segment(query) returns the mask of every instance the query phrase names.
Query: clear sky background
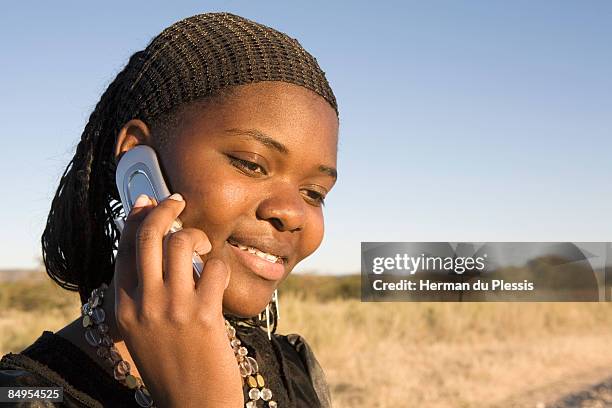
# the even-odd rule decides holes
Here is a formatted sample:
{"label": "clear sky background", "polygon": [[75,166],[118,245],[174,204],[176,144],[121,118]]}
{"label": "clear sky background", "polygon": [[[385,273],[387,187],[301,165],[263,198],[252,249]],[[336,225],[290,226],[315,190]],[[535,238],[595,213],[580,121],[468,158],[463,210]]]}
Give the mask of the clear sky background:
{"label": "clear sky background", "polygon": [[4,3],[0,12],[0,129],[2,154],[0,181],[2,187],[0,268],[35,266],[40,255],[40,237],[59,177],[72,156],[88,117],[104,89],[135,52],[145,47],[163,28],[184,17],[207,11],[229,11],[273,27],[298,39],[318,60],[338,98],[341,122],[338,183],[326,203],[326,237],[319,251],[297,268],[325,273],[347,273],[360,271],[360,241],[612,241],[612,1],[380,1],[240,1],[107,1],[100,3],[72,1]]}

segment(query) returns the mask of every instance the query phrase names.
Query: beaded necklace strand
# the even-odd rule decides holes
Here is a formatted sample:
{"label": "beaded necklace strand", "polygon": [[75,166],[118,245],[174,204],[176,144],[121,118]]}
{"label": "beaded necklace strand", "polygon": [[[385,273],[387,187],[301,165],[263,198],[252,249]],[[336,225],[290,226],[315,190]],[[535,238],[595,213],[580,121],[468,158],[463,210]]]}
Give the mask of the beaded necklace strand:
{"label": "beaded necklace strand", "polygon": [[[109,327],[104,321],[106,316],[101,306],[103,301],[105,291],[109,286],[104,283],[99,288],[93,289],[87,303],[83,304],[81,309],[82,323],[85,330],[85,338],[88,344],[97,348],[96,354],[113,368],[113,375],[115,379],[121,382],[131,389],[135,390],[135,399],[139,406],[145,408],[155,408],[154,402],[148,390],[140,378],[130,374],[130,364],[122,358],[108,333]],[[272,400],[272,391],[265,387],[265,380],[259,372],[259,368],[255,359],[248,355],[248,351],[236,336],[236,329],[225,319],[225,326],[229,341],[236,357],[243,383],[249,387],[248,395],[250,400],[245,403],[245,408],[256,408],[259,400],[264,402],[264,407],[273,408],[278,408],[277,403]]]}

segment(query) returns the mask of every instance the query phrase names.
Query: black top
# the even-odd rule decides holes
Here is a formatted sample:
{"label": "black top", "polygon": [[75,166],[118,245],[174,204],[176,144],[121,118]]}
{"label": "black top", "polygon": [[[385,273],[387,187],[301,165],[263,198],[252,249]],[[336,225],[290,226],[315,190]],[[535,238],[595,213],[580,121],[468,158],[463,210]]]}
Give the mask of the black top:
{"label": "black top", "polygon": [[[138,407],[134,398],[134,391],[112,377],[87,355],[71,342],[49,331],[44,331],[36,341],[18,354],[9,353],[0,360],[0,386],[30,386],[59,385],[64,386],[64,404],[55,406],[80,407],[90,406],[105,407]],[[266,381],[266,387],[271,389],[279,408],[331,407],[329,392],[322,370],[308,345],[302,337],[296,334],[282,335],[273,334],[271,342],[264,331],[256,327],[236,326],[238,336],[251,355],[257,360],[260,372]],[[244,387],[245,401],[248,401],[248,388]],[[268,406],[260,400],[256,406],[260,407]]]}

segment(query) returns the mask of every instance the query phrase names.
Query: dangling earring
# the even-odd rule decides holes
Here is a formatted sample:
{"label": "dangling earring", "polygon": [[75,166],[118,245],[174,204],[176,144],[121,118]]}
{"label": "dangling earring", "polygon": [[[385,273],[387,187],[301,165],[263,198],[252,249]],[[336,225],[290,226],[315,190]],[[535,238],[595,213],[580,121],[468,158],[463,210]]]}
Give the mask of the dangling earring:
{"label": "dangling earring", "polygon": [[[271,340],[271,334],[275,332],[280,317],[278,296],[278,292],[277,288],[274,292],[272,299],[268,304],[265,309],[265,311],[263,311],[258,315],[258,319],[261,321],[265,319],[266,323],[266,328],[269,340]],[[271,319],[273,322],[271,323]]]}

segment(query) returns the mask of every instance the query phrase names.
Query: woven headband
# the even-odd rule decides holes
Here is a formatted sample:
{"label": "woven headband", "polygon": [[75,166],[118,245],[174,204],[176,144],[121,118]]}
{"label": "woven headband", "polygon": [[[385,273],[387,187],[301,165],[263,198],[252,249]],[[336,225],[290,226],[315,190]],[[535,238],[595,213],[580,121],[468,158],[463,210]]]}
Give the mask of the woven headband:
{"label": "woven headband", "polygon": [[304,50],[297,40],[269,27],[229,13],[208,13],[193,16],[175,23],[153,39],[146,49],[138,53],[138,67],[134,71],[127,97],[122,98],[124,104],[119,111],[129,116],[150,119],[168,111],[181,104],[210,95],[225,87],[265,81],[281,81],[305,87],[323,97],[338,114],[337,102],[322,70],[314,57]]}

